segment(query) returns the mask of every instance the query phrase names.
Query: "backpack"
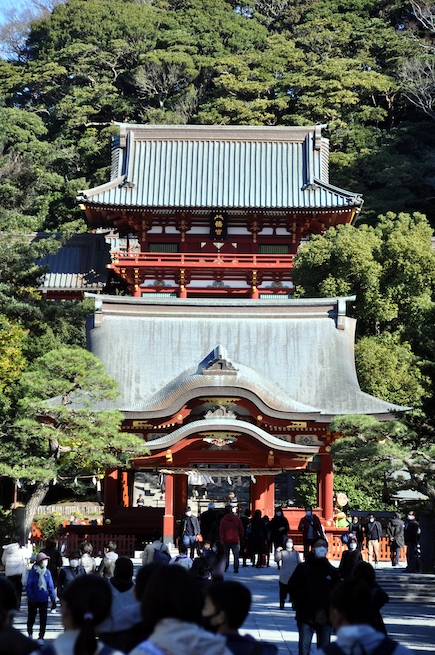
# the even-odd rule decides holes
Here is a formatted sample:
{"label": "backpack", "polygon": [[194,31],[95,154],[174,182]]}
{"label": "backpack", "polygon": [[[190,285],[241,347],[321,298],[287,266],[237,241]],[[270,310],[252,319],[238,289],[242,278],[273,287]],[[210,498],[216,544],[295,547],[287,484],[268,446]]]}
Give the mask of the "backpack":
{"label": "backpack", "polygon": [[[372,650],[370,655],[392,655],[399,643],[387,637],[385,637],[378,645],[374,650]],[[345,652],[338,646],[336,642],[334,642],[322,647],[323,652],[327,655],[345,655]]]}
{"label": "backpack", "polygon": [[171,558],[169,554],[167,552],[163,551],[162,550],[164,544],[162,544],[160,548],[161,549],[158,549],[154,548],[154,553],[153,562],[157,562],[168,563]]}

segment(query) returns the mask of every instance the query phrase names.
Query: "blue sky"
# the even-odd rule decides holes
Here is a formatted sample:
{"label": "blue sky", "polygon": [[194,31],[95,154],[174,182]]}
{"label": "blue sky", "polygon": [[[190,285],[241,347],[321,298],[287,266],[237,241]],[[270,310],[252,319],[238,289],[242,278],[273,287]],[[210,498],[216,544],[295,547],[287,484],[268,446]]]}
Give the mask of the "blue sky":
{"label": "blue sky", "polygon": [[10,9],[14,9],[21,10],[25,9],[28,5],[28,0],[0,0],[0,22],[3,22],[4,18],[4,11]]}

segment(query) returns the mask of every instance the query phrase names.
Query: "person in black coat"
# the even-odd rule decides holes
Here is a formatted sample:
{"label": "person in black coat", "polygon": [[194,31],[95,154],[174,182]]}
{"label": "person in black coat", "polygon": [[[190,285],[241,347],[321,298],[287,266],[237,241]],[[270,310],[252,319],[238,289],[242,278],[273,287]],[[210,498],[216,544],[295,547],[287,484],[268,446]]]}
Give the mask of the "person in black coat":
{"label": "person in black coat", "polygon": [[421,532],[419,524],[416,519],[414,511],[410,511],[407,516],[407,521],[404,527],[404,539],[407,546],[407,566],[406,571],[414,574],[417,570],[417,559],[416,555],[420,532]]}
{"label": "person in black coat", "polygon": [[61,601],[66,589],[75,578],[81,575],[87,575],[84,567],[80,565],[80,554],[77,552],[72,552],[69,557],[69,565],[61,568],[59,572],[57,594]]}
{"label": "person in black coat", "polygon": [[58,580],[59,572],[63,564],[62,556],[58,548],[56,539],[53,537],[46,538],[44,552],[50,559],[47,567],[50,572],[52,576],[53,582],[55,589],[57,588],[58,584]]}
{"label": "person in black coat", "polygon": [[372,565],[361,560],[354,568],[352,574],[352,578],[368,585],[371,591],[372,617],[371,626],[379,632],[387,633],[385,625],[380,611],[383,606],[389,602],[389,596],[376,581],[376,574]]}
{"label": "person in black coat", "polygon": [[[275,514],[268,526],[271,536],[271,541],[274,547],[274,551],[279,547],[283,547],[284,539],[287,535],[289,531],[289,523],[287,519],[284,515],[281,507],[276,507]],[[278,563],[278,570],[279,568],[279,561]]]}
{"label": "person in black coat", "polygon": [[212,551],[208,558],[210,566],[213,582],[222,582],[224,579],[224,574],[226,567],[226,558],[224,546],[220,540],[216,540],[212,548]]}
{"label": "person in black coat", "polygon": [[261,510],[256,510],[251,521],[250,546],[252,562],[252,566],[261,567],[262,556],[266,554],[267,544],[267,529],[261,514]]}
{"label": "person in black coat", "polygon": [[288,583],[288,588],[296,613],[296,618],[299,634],[299,655],[309,655],[314,632],[316,632],[318,649],[330,643],[331,629],[329,610],[329,603],[331,591],[340,580],[338,570],[327,560],[328,543],[325,538],[315,540],[312,550],[307,556],[306,561],[297,566]]}
{"label": "person in black coat", "polygon": [[349,527],[349,532],[355,536],[357,543],[357,550],[362,551],[364,543],[364,529],[357,516],[352,516],[352,521]]}
{"label": "person in black coat", "polygon": [[195,550],[200,534],[200,526],[197,517],[193,515],[190,507],[186,506],[184,515],[181,519],[179,529],[179,537],[181,541],[190,551],[190,558],[193,559],[195,555]]}
{"label": "person in black coat", "polygon": [[390,541],[390,555],[393,567],[399,565],[400,555],[400,549],[405,547],[404,528],[404,524],[400,517],[400,513],[396,512],[393,517],[388,523],[386,531]]}
{"label": "person in black coat", "polygon": [[342,580],[346,580],[351,579],[353,570],[359,561],[362,561],[362,556],[360,552],[357,547],[357,541],[353,534],[349,538],[347,545],[349,550],[344,551],[338,569],[339,575]]}
{"label": "person in black coat", "polygon": [[200,528],[203,541],[212,539],[211,538],[212,527],[216,519],[215,503],[211,502],[208,505],[208,509],[200,515],[199,519],[200,523]]}

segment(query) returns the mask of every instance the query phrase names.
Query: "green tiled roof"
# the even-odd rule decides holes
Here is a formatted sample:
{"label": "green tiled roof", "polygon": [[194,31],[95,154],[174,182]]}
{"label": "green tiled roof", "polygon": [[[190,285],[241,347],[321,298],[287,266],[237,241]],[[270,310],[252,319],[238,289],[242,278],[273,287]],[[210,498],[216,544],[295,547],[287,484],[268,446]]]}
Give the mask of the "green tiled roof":
{"label": "green tiled roof", "polygon": [[114,138],[112,148],[112,174],[110,182],[93,189],[80,191],[79,201],[99,206],[154,208],[231,208],[312,209],[323,208],[340,209],[362,206],[361,195],[334,187],[329,182],[328,170],[329,150],[328,140],[321,137],[321,126],[300,127],[200,126],[166,126],[119,124],[120,135]]}

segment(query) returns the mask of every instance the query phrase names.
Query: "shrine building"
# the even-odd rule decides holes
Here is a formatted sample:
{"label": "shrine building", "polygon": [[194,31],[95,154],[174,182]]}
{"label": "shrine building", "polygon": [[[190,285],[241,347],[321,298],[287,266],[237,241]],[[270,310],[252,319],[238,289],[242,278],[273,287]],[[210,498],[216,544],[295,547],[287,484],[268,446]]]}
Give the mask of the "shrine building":
{"label": "shrine building", "polygon": [[[321,136],[321,127],[269,127],[161,126],[120,124],[120,134],[113,139],[111,181],[99,187],[81,191],[79,199],[91,228],[116,231],[136,246],[112,253],[111,269],[126,282],[133,296],[94,295],[95,312],[88,325],[88,345],[120,387],[119,400],[98,406],[123,411],[123,430],[142,435],[149,453],[134,460],[131,470],[107,470],[104,486],[105,514],[113,532],[129,530],[149,533],[151,527],[163,527],[165,542],[173,542],[177,522],[188,499],[195,500],[194,513],[204,510],[209,500],[225,503],[231,489],[243,506],[273,516],[275,506],[282,503],[289,518],[298,518],[291,489],[291,477],[307,470],[317,477],[318,512],[327,526],[333,519],[333,464],[330,451],[335,436],[327,430],[332,419],[337,415],[368,414],[387,421],[404,409],[361,392],[357,378],[354,359],[355,320],[346,316],[346,304],[355,298],[292,299],[292,258],[303,240],[332,226],[351,222],[362,206],[362,196],[331,186],[328,175],[328,141]],[[144,493],[147,507],[136,507],[138,492]]]}

